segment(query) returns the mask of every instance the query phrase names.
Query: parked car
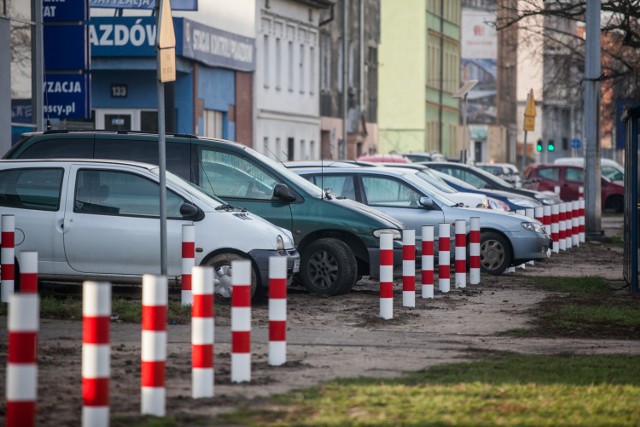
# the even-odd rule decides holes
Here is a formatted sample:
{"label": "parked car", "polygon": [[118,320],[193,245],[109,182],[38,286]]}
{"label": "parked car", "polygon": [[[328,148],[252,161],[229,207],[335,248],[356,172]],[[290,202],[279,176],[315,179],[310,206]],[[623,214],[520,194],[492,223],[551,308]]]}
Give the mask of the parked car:
{"label": "parked car", "polygon": [[[291,230],[301,258],[300,272],[297,277],[309,291],[333,295],[348,292],[360,277],[367,275],[375,278],[379,277],[379,234],[391,231],[394,235],[394,272],[399,278],[402,273],[401,223],[379,211],[353,201],[333,197],[277,162],[244,145],[222,140],[177,134],[166,137],[167,169],[197,185],[205,192],[235,206],[242,207],[281,227]],[[88,131],[49,131],[27,133],[5,154],[4,158],[97,158],[135,160],[158,165],[158,134],[134,132]]]}
{"label": "parked car", "polygon": [[428,161],[445,161],[447,160],[445,156],[437,152],[403,152],[399,154],[407,158],[413,162]]}
{"label": "parked car", "polygon": [[[133,162],[87,160],[2,160],[0,164],[0,204],[3,214],[15,214],[16,240],[16,258],[19,266],[19,252],[38,251],[38,278],[58,281],[107,280],[113,282],[139,282],[144,273],[160,274],[159,197],[159,167]],[[215,292],[228,298],[231,292],[231,261],[241,259],[250,259],[252,267],[252,289],[254,293],[268,287],[269,257],[286,256],[289,275],[298,271],[300,258],[290,232],[244,210],[232,207],[218,199],[213,198],[177,176],[167,172],[167,274],[169,282],[179,282],[182,274],[182,225],[194,224],[196,240],[195,265],[212,266],[215,270]]]}
{"label": "parked car", "polygon": [[[536,164],[528,167],[525,172],[526,179],[531,182],[531,186],[539,190],[554,190],[557,186],[559,189],[559,195],[562,200],[569,201],[577,200],[579,196],[579,187],[584,185],[584,168],[580,166],[576,166],[552,164]],[[609,181],[606,177],[601,177],[601,200],[603,209],[609,209],[618,212],[622,212],[624,208],[624,187]]]}
{"label": "parked car", "polygon": [[362,162],[383,162],[404,163],[409,163],[411,162],[408,158],[401,155],[395,154],[373,154],[369,155],[364,155],[357,158],[357,161]]}
{"label": "parked car", "polygon": [[504,205],[503,209],[507,211],[514,211],[520,209],[534,208],[542,205],[543,204],[532,198],[522,195],[499,190],[485,189],[479,189],[466,182],[437,170],[430,169],[434,174],[438,176],[449,185],[458,191],[475,192],[486,195],[491,200],[496,200]]}
{"label": "parked car", "polygon": [[[624,186],[624,167],[612,159],[601,158],[601,172],[602,176],[608,179],[616,184]],[[562,157],[554,159],[554,164],[569,165],[580,166],[585,167],[585,157]]]}
{"label": "parked car", "polygon": [[[517,265],[530,260],[545,258],[551,241],[539,221],[519,215],[486,209],[464,208],[458,207],[456,203],[427,186],[423,180],[417,176],[421,171],[407,168],[351,167],[353,168],[299,168],[294,171],[314,183],[329,188],[338,196],[354,199],[384,212],[403,222],[407,227],[416,231],[416,247],[420,253],[422,225],[434,225],[436,238],[438,234],[438,223],[454,223],[456,219],[464,219],[469,223],[471,217],[479,217],[481,225],[481,266],[483,270],[492,274],[501,274],[508,266]],[[435,244],[437,254],[437,238]]]}
{"label": "parked car", "polygon": [[475,167],[461,163],[443,162],[426,162],[425,164],[431,168],[442,172],[460,179],[480,189],[488,189],[504,191],[533,198],[543,204],[548,205],[556,204],[561,202],[560,198],[552,192],[542,192],[521,188],[517,188],[500,178],[492,174]]}
{"label": "parked car", "polygon": [[508,163],[475,163],[475,166],[480,168],[497,176],[503,179],[511,184],[517,188],[522,188],[522,182],[519,171],[515,165]]}

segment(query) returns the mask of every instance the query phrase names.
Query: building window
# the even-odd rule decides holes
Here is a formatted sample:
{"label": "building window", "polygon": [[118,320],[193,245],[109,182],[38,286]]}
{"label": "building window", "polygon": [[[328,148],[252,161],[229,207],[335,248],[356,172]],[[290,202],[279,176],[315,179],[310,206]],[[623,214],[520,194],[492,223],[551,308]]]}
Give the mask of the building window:
{"label": "building window", "polygon": [[287,146],[288,150],[287,155],[287,160],[289,161],[293,161],[295,157],[295,152],[294,147],[295,149],[295,143],[294,138],[288,138],[287,141]]}
{"label": "building window", "polygon": [[213,138],[224,138],[224,113],[220,111],[212,110],[204,110],[204,135],[202,136]]}
{"label": "building window", "polygon": [[275,159],[279,161],[281,157],[282,151],[281,140],[280,138],[276,138],[275,141],[275,150],[274,155]]}
{"label": "building window", "polygon": [[316,82],[316,72],[315,74],[316,68],[315,53],[315,49],[314,47],[310,47],[310,56],[309,60],[310,64],[309,69],[310,67],[309,89],[310,94],[314,94],[315,90],[314,89]]}
{"label": "building window", "polygon": [[305,46],[304,44],[300,44],[300,48],[299,52],[300,56],[299,61],[299,85],[300,93],[304,93],[305,91],[305,80],[304,76],[305,72]]}
{"label": "building window", "polygon": [[276,69],[276,81],[275,85],[277,90],[281,89],[282,72],[281,67],[282,61],[281,42],[281,38],[276,38],[276,47],[275,45],[276,53],[275,63]]}
{"label": "building window", "polygon": [[263,140],[263,154],[269,156],[270,150],[269,145],[269,141],[268,137],[264,137]]}
{"label": "building window", "polygon": [[300,159],[303,160],[308,160],[306,149],[306,142],[305,140],[301,140],[300,143]]}
{"label": "building window", "polygon": [[269,62],[270,55],[269,48],[269,37],[266,33],[263,37],[264,39],[263,44],[263,49],[264,53],[263,58],[263,63],[264,67],[263,69],[264,87],[269,89],[269,79],[270,81],[269,72],[270,65]]}
{"label": "building window", "polygon": [[289,41],[288,44],[288,89],[291,93],[294,88],[294,52],[293,41]]}
{"label": "building window", "polygon": [[311,140],[309,143],[309,157],[310,159],[314,159],[317,157],[315,151],[315,141]]}
{"label": "building window", "polygon": [[331,40],[329,34],[321,34],[320,39],[320,59],[321,63],[320,72],[320,87],[321,91],[326,92],[330,91],[331,87]]}

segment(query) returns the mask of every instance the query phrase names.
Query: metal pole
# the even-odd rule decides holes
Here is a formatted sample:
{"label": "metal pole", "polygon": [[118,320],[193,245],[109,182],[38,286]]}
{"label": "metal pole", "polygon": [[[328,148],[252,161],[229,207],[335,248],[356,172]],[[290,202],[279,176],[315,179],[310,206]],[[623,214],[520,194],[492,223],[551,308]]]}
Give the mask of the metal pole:
{"label": "metal pole", "polygon": [[342,146],[339,151],[339,159],[347,159],[347,142],[348,132],[347,128],[348,120],[348,43],[348,0],[343,0],[343,5],[342,22],[343,26],[342,35],[342,59],[343,57],[342,66],[342,107],[343,119]]}
{"label": "metal pole", "polygon": [[600,0],[587,0],[586,9],[585,79],[584,94],[585,161],[585,222],[587,235],[601,235],[601,172],[599,126],[599,78],[601,73],[600,56],[600,8],[601,4]]}
{"label": "metal pole", "polygon": [[524,172],[526,165],[526,160],[527,140],[527,131],[524,131],[523,150],[522,156],[521,159],[521,164],[520,173],[523,177],[524,176]]}
{"label": "metal pole", "polygon": [[43,38],[43,4],[42,0],[32,0],[32,14],[34,22],[32,29],[32,53],[34,56],[32,59],[32,117],[35,123],[37,131],[43,131],[45,127],[44,122],[44,106],[43,97],[44,75],[44,61]]}
{"label": "metal pole", "polygon": [[467,150],[465,154],[463,159],[464,163],[469,163],[470,157],[470,141],[468,141],[467,115],[468,105],[467,94],[465,94],[463,100],[463,133],[464,131],[463,140],[463,146],[465,150]]}
{"label": "metal pole", "polygon": [[[160,82],[160,75],[158,75],[157,89],[158,113],[158,138],[159,160],[159,187],[160,209],[160,251],[161,275],[167,276],[167,226],[166,203],[166,139],[165,130],[166,126],[165,119],[165,102],[164,83]],[[160,28],[159,16],[163,6],[163,2],[169,0],[159,0],[157,3],[157,24],[156,28]],[[157,47],[157,60],[160,64],[161,49]]]}

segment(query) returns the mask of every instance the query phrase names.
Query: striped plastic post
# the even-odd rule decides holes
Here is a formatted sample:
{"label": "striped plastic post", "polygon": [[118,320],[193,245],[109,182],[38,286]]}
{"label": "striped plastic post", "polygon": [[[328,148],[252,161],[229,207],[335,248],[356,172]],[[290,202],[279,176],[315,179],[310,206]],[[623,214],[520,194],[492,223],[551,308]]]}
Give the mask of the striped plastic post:
{"label": "striped plastic post", "polygon": [[421,264],[422,274],[421,282],[422,298],[434,298],[434,225],[424,225],[422,228],[422,260]]}
{"label": "striped plastic post", "polygon": [[167,295],[168,291],[167,277],[145,274],[143,278],[142,301],[143,306],[142,317],[141,375],[141,413],[157,416],[164,416],[166,403],[165,373],[166,351],[167,342],[166,327]]}
{"label": "striped plastic post", "polygon": [[384,233],[380,235],[380,318],[387,320],[393,318],[393,235],[389,233]]}
{"label": "striped plastic post", "polygon": [[182,225],[182,280],[181,301],[182,305],[191,305],[193,300],[192,293],[192,269],[195,264],[195,225]]}
{"label": "striped plastic post", "polygon": [[20,293],[38,293],[38,253],[34,251],[26,251],[20,253]]}
{"label": "striped plastic post", "polygon": [[405,229],[403,232],[403,307],[415,307],[415,230]]}
{"label": "striped plastic post", "polygon": [[544,208],[541,206],[534,208],[534,218],[544,225]]}
{"label": "striped plastic post", "polygon": [[528,218],[535,219],[535,209],[533,208],[526,208],[525,213],[525,214]]}
{"label": "striped plastic post", "polygon": [[550,205],[547,205],[543,206],[543,223],[545,227],[546,231],[548,235],[551,235],[551,209],[552,209]]}
{"label": "striped plastic post", "polygon": [[470,223],[469,264],[469,282],[472,286],[480,283],[480,217],[470,217]]}
{"label": "striped plastic post", "polygon": [[454,251],[455,261],[455,288],[466,288],[466,283],[467,279],[466,274],[466,220],[455,220],[455,247]]}
{"label": "striped plastic post", "polygon": [[84,281],[83,286],[83,333],[82,356],[82,385],[83,395],[82,426],[87,427],[108,427],[110,423],[109,392],[110,370],[110,341],[109,337],[111,310],[111,283],[105,282]]}
{"label": "striped plastic post", "polygon": [[566,223],[565,228],[566,232],[565,237],[567,250],[572,248],[572,206],[571,202],[565,202],[566,216]]}
{"label": "striped plastic post", "polygon": [[37,384],[37,335],[39,327],[39,296],[35,294],[20,294],[16,293],[9,296],[8,319],[8,351],[6,381],[6,427],[26,427],[35,426],[36,416]]}
{"label": "striped plastic post", "polygon": [[214,320],[214,272],[212,267],[194,266],[192,270],[192,327],[191,332],[192,354],[192,399],[214,397],[214,335],[215,331]]}
{"label": "striped plastic post", "polygon": [[551,206],[551,226],[552,248],[552,252],[559,253],[559,204],[555,204]]}
{"label": "striped plastic post", "polygon": [[232,342],[231,381],[235,383],[246,382],[251,382],[251,262],[247,260],[232,261],[232,297],[231,320]]}
{"label": "striped plastic post", "polygon": [[580,243],[585,243],[586,241],[585,224],[585,203],[584,199],[580,199],[579,202],[579,239]]}
{"label": "striped plastic post", "polygon": [[0,224],[1,232],[0,266],[1,296],[2,302],[8,302],[10,297],[14,293],[15,273],[14,259],[15,255],[15,215],[2,215]]}
{"label": "striped plastic post", "polygon": [[583,186],[579,186],[578,195],[578,199],[580,200],[584,200],[584,188]]}
{"label": "striped plastic post", "polygon": [[269,348],[268,363],[272,366],[279,366],[286,363],[286,332],[287,310],[287,282],[286,257],[270,257],[269,264]]}
{"label": "striped plastic post", "polygon": [[450,224],[442,223],[439,226],[439,264],[438,268],[439,284],[439,290],[444,293],[448,293],[450,290],[450,238],[451,228]]}
{"label": "striped plastic post", "polygon": [[580,242],[579,237],[579,201],[571,201],[572,205],[572,246],[578,247]]}
{"label": "striped plastic post", "polygon": [[562,252],[566,250],[566,207],[565,203],[560,203],[559,206],[559,248]]}

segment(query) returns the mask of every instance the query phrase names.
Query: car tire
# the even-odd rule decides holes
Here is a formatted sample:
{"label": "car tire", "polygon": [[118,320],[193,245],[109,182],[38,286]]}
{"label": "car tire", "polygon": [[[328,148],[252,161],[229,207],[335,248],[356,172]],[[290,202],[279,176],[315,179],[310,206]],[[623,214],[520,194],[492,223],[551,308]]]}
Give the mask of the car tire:
{"label": "car tire", "polygon": [[305,288],[312,293],[335,295],[344,294],[351,290],[356,281],[357,275],[357,262],[355,256],[349,246],[342,241],[332,238],[324,238],[313,242],[305,248],[301,258],[301,268],[300,275]]}
{"label": "car tire", "polygon": [[511,246],[507,239],[501,234],[491,231],[481,232],[480,247],[480,263],[482,271],[494,275],[500,275],[508,268],[511,263]]}
{"label": "car tire", "polygon": [[617,213],[622,213],[624,210],[624,201],[623,197],[617,196],[612,196],[607,200],[605,205],[607,209],[610,209]]}
{"label": "car tire", "polygon": [[[231,286],[232,272],[231,265],[232,261],[241,260],[249,260],[247,258],[235,253],[219,253],[208,257],[202,262],[201,266],[206,266],[213,267],[214,271],[214,279],[217,279],[218,284],[214,284],[214,292],[216,299],[229,302],[231,298]],[[258,287],[258,281],[254,266],[251,263],[251,293],[252,299],[256,299],[262,296],[264,292]]]}

